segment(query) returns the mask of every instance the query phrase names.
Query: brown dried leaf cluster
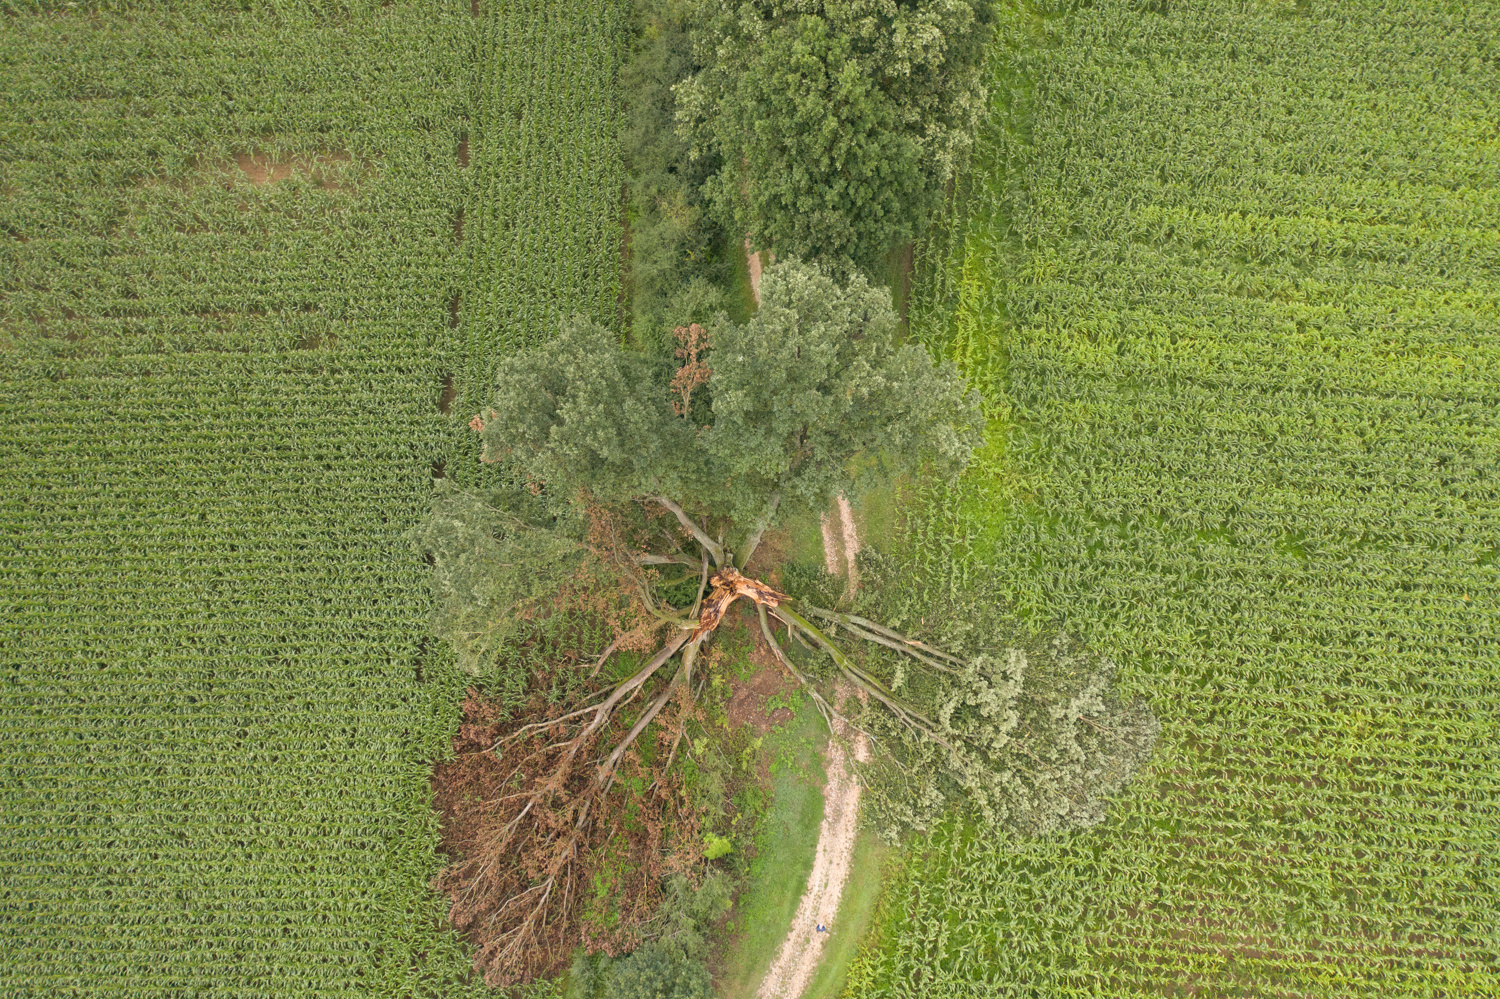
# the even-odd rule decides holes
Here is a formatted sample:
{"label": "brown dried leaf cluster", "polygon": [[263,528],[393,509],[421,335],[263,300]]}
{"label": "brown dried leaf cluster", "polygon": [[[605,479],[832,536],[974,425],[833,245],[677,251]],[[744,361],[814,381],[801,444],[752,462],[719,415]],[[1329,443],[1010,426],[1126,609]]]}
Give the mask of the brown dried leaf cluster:
{"label": "brown dried leaf cluster", "polygon": [[[433,882],[451,900],[449,919],[475,946],[474,968],[496,987],[560,972],[577,944],[616,955],[637,946],[641,927],[659,905],[661,879],[675,871],[694,875],[701,867],[700,824],[678,779],[664,765],[674,736],[693,709],[676,703],[663,713],[665,723],[656,727],[656,767],[646,765],[635,747],[625,753],[608,789],[599,788],[591,758],[620,740],[620,724],[607,725],[589,737],[565,763],[570,738],[581,726],[540,696],[514,716],[470,688],[454,744],[455,759],[436,766],[432,780],[435,808],[442,814],[443,848],[454,860]],[[629,875],[612,889],[611,906],[620,918],[610,925],[587,918],[596,878],[608,865]]]}
{"label": "brown dried leaf cluster", "polygon": [[671,388],[681,396],[680,400],[674,399],[672,405],[674,413],[679,416],[684,416],[691,410],[691,395],[695,389],[707,383],[711,375],[711,368],[699,358],[699,354],[710,346],[708,333],[701,325],[694,323],[686,327],[677,327],[674,333],[679,343],[675,353],[678,358],[685,361],[675,374],[671,382]]}

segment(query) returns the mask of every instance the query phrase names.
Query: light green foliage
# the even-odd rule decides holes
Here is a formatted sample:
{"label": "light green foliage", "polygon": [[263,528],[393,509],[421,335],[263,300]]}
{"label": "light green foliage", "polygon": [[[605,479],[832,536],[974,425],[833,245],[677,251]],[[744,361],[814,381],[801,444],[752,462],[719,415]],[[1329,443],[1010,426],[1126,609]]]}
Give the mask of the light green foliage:
{"label": "light green foliage", "polygon": [[542,346],[504,358],[498,367],[492,404],[481,414],[484,460],[513,462],[533,484],[545,485],[554,502],[565,503],[586,490],[591,497],[611,504],[644,495],[680,496],[700,490],[704,473],[695,448],[696,425],[672,413],[671,355],[638,353],[621,347],[617,338],[593,322],[575,322]]}
{"label": "light green foliage", "polygon": [[509,641],[515,639],[517,626],[546,610],[546,602],[569,577],[575,577],[588,566],[581,544],[562,531],[525,522],[517,513],[500,506],[508,491],[496,490],[486,497],[460,488],[447,478],[436,482],[430,515],[410,533],[417,553],[431,557],[433,566],[432,632],[452,643],[462,668],[475,673]]}
{"label": "light green foliage", "polygon": [[713,999],[712,984],[707,966],[703,961],[683,960],[654,945],[649,943],[612,965],[602,999]]}
{"label": "light green foliage", "polygon": [[[561,316],[612,317],[617,290],[619,180],[608,123],[615,38],[599,29],[619,17],[608,5],[511,4],[395,3],[341,4],[50,4],[0,3],[0,536],[1,645],[0,688],[0,856],[6,900],[0,911],[0,994],[16,995],[474,996],[468,959],[427,884],[439,861],[427,773],[447,747],[465,682],[442,642],[426,647],[429,572],[403,538],[429,507],[432,463],[477,480],[471,430],[450,450],[436,406],[443,374],[480,370],[486,383],[505,344],[551,334]],[[567,126],[565,153],[515,140]],[[286,166],[258,184],[235,156]],[[509,85],[487,69],[502,49]],[[469,166],[455,154],[468,130]]]}
{"label": "light green foliage", "polygon": [[[880,647],[859,650],[862,666],[895,695],[933,721],[933,729],[947,746],[918,735],[873,702],[859,716],[859,724],[877,737],[882,751],[861,768],[867,791],[861,810],[872,828],[891,844],[910,831],[928,831],[955,809],[991,831],[1033,836],[1097,824],[1105,818],[1107,801],[1121,792],[1150,759],[1161,726],[1145,701],[1124,701],[1112,690],[1116,664],[1063,634],[1028,635],[981,591],[942,601],[902,583],[907,578],[899,562],[865,547],[858,558],[862,588],[842,601],[864,618],[920,625],[922,637],[961,657],[963,664],[937,662],[952,672],[942,672]],[[797,579],[807,572],[790,565],[785,575]]]}
{"label": "light green foliage", "polygon": [[710,861],[718,859],[729,854],[732,850],[733,844],[729,838],[715,835],[710,833],[705,838],[704,859]]}
{"label": "light green foliage", "polygon": [[854,997],[1273,995],[1388,997],[1500,994],[1500,870],[1492,860],[1500,817],[1484,804],[1500,784],[1500,650],[1492,623],[1500,598],[1494,525],[1500,522],[1500,311],[1495,298],[1500,67],[1494,60],[1496,5],[1314,3],[1055,4],[996,50],[997,125],[976,154],[968,226],[954,226],[949,260],[920,286],[913,331],[995,392],[993,412],[1012,414],[1003,438],[954,490],[927,488],[902,567],[911,589],[939,594],[980,590],[1016,606],[1038,627],[1061,627],[1118,663],[1122,691],[1148,695],[1163,724],[1150,780],[1133,784],[1094,830],[1027,841],[998,840],[956,821],[919,842],[888,896],[879,940],[851,975]]}
{"label": "light green foliage", "polygon": [[931,0],[900,4],[853,0],[800,3],[703,0],[697,51],[704,68],[678,88],[681,121],[698,149],[715,153],[723,164],[708,187],[725,225],[752,232],[758,241],[783,253],[819,260],[843,273],[854,264],[870,268],[894,242],[914,237],[969,148],[986,102],[980,64],[988,34],[989,5],[965,0]]}
{"label": "light green foliage", "polygon": [[[1123,790],[1150,757],[1160,725],[1145,704],[1119,705],[1111,692],[1114,663],[1078,649],[1065,635],[1025,646],[991,641],[1005,657],[986,651],[973,656],[954,680],[932,684],[939,730],[953,745],[947,750],[912,735],[878,711],[865,715],[873,730],[900,747],[900,757],[877,756],[866,775],[871,793],[864,808],[873,826],[891,843],[910,829],[929,831],[953,804],[973,815],[987,828],[1007,828],[1023,835],[1043,835],[1063,829],[1094,826],[1105,818],[1107,799]],[[907,686],[897,663],[893,690]]]}
{"label": "light green foliage", "polygon": [[511,462],[560,504],[584,495],[608,502],[665,494],[694,509],[730,518],[748,535],[774,495],[782,496],[782,514],[821,507],[840,491],[856,492],[850,461],[863,454],[875,461],[865,482],[930,463],[937,474],[956,474],[981,436],[978,395],[967,392],[952,365],[934,365],[922,348],[898,345],[889,295],[857,276],[843,289],[814,267],[788,261],[766,271],[758,315],[740,327],[723,318],[712,327],[707,361],[712,374],[690,413],[674,415],[670,379],[678,361],[663,352],[639,353],[622,347],[595,324],[578,323],[544,346],[504,360],[497,375],[494,403],[480,415],[487,458]]}
{"label": "light green foliage", "polygon": [[707,964],[708,950],[707,931],[730,905],[732,880],[724,872],[711,871],[696,888],[681,874],[666,880],[666,897],[647,929],[650,940],[620,959],[581,953],[575,958],[568,977],[567,999],[713,999],[714,994]]}
{"label": "light green foliage", "polygon": [[[971,392],[951,364],[934,365],[925,351],[913,345],[900,345],[889,293],[856,274],[843,289],[816,268],[789,262],[768,269],[762,281],[760,309],[744,326],[721,325],[713,330],[713,426],[705,436],[705,446],[724,470],[728,507],[738,518],[754,518],[767,496],[780,491],[787,515],[824,508],[840,492],[851,494],[928,463],[935,477],[956,476],[982,438],[983,421],[977,393]],[[852,461],[858,456],[872,459],[866,474],[856,481]]]}

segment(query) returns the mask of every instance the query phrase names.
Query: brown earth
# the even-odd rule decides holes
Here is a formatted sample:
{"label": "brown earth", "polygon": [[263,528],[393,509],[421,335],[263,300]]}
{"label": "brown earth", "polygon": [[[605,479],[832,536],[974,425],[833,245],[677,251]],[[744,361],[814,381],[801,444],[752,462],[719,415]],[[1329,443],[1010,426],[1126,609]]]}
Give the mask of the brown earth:
{"label": "brown earth", "polygon": [[[729,723],[732,728],[748,725],[757,736],[763,735],[772,728],[785,723],[793,717],[792,709],[781,706],[767,712],[767,704],[771,698],[780,696],[784,699],[799,685],[779,664],[761,636],[757,625],[751,633],[754,644],[749,658],[755,669],[746,680],[731,674],[730,683],[731,694],[727,708]],[[745,617],[754,619],[753,614],[739,611]]]}
{"label": "brown earth", "polygon": [[331,180],[341,165],[351,162],[352,158],[347,152],[322,153],[309,157],[293,157],[285,159],[275,159],[261,154],[239,153],[234,158],[235,164],[251,184],[261,186],[285,180],[295,172],[308,173],[323,186],[337,190],[341,185]]}

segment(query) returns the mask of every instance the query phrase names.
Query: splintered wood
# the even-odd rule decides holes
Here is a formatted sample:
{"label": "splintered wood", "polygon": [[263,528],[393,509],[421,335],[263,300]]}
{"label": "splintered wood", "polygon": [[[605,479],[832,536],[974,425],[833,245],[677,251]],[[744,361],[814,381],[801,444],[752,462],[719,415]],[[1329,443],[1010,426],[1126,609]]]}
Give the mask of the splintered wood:
{"label": "splintered wood", "polygon": [[744,576],[731,566],[719,570],[710,579],[713,589],[705,599],[697,627],[688,639],[692,641],[717,628],[727,608],[738,598],[744,597],[769,608],[774,608],[788,596],[758,580],[754,580]]}

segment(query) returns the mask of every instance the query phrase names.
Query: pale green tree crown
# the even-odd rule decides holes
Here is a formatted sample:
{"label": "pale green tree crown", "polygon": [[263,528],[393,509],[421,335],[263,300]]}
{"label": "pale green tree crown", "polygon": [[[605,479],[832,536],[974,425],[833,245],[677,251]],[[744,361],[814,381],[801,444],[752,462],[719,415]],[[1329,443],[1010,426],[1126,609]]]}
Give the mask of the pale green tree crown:
{"label": "pale green tree crown", "polygon": [[580,319],[543,347],[507,359],[498,372],[493,405],[476,419],[488,460],[506,460],[558,500],[575,501],[582,496],[607,504],[664,495],[697,514],[727,519],[743,532],[752,530],[770,514],[822,507],[840,492],[854,495],[864,486],[925,464],[938,475],[956,476],[981,441],[984,421],[978,393],[968,390],[952,362],[934,363],[923,348],[899,343],[898,320],[887,293],[857,275],[843,288],[813,266],[788,261],[766,271],[758,314],[742,326],[721,318],[708,329],[707,382],[695,391],[685,414],[674,412],[672,379],[682,362],[664,350],[655,353],[631,351],[598,325]]}

